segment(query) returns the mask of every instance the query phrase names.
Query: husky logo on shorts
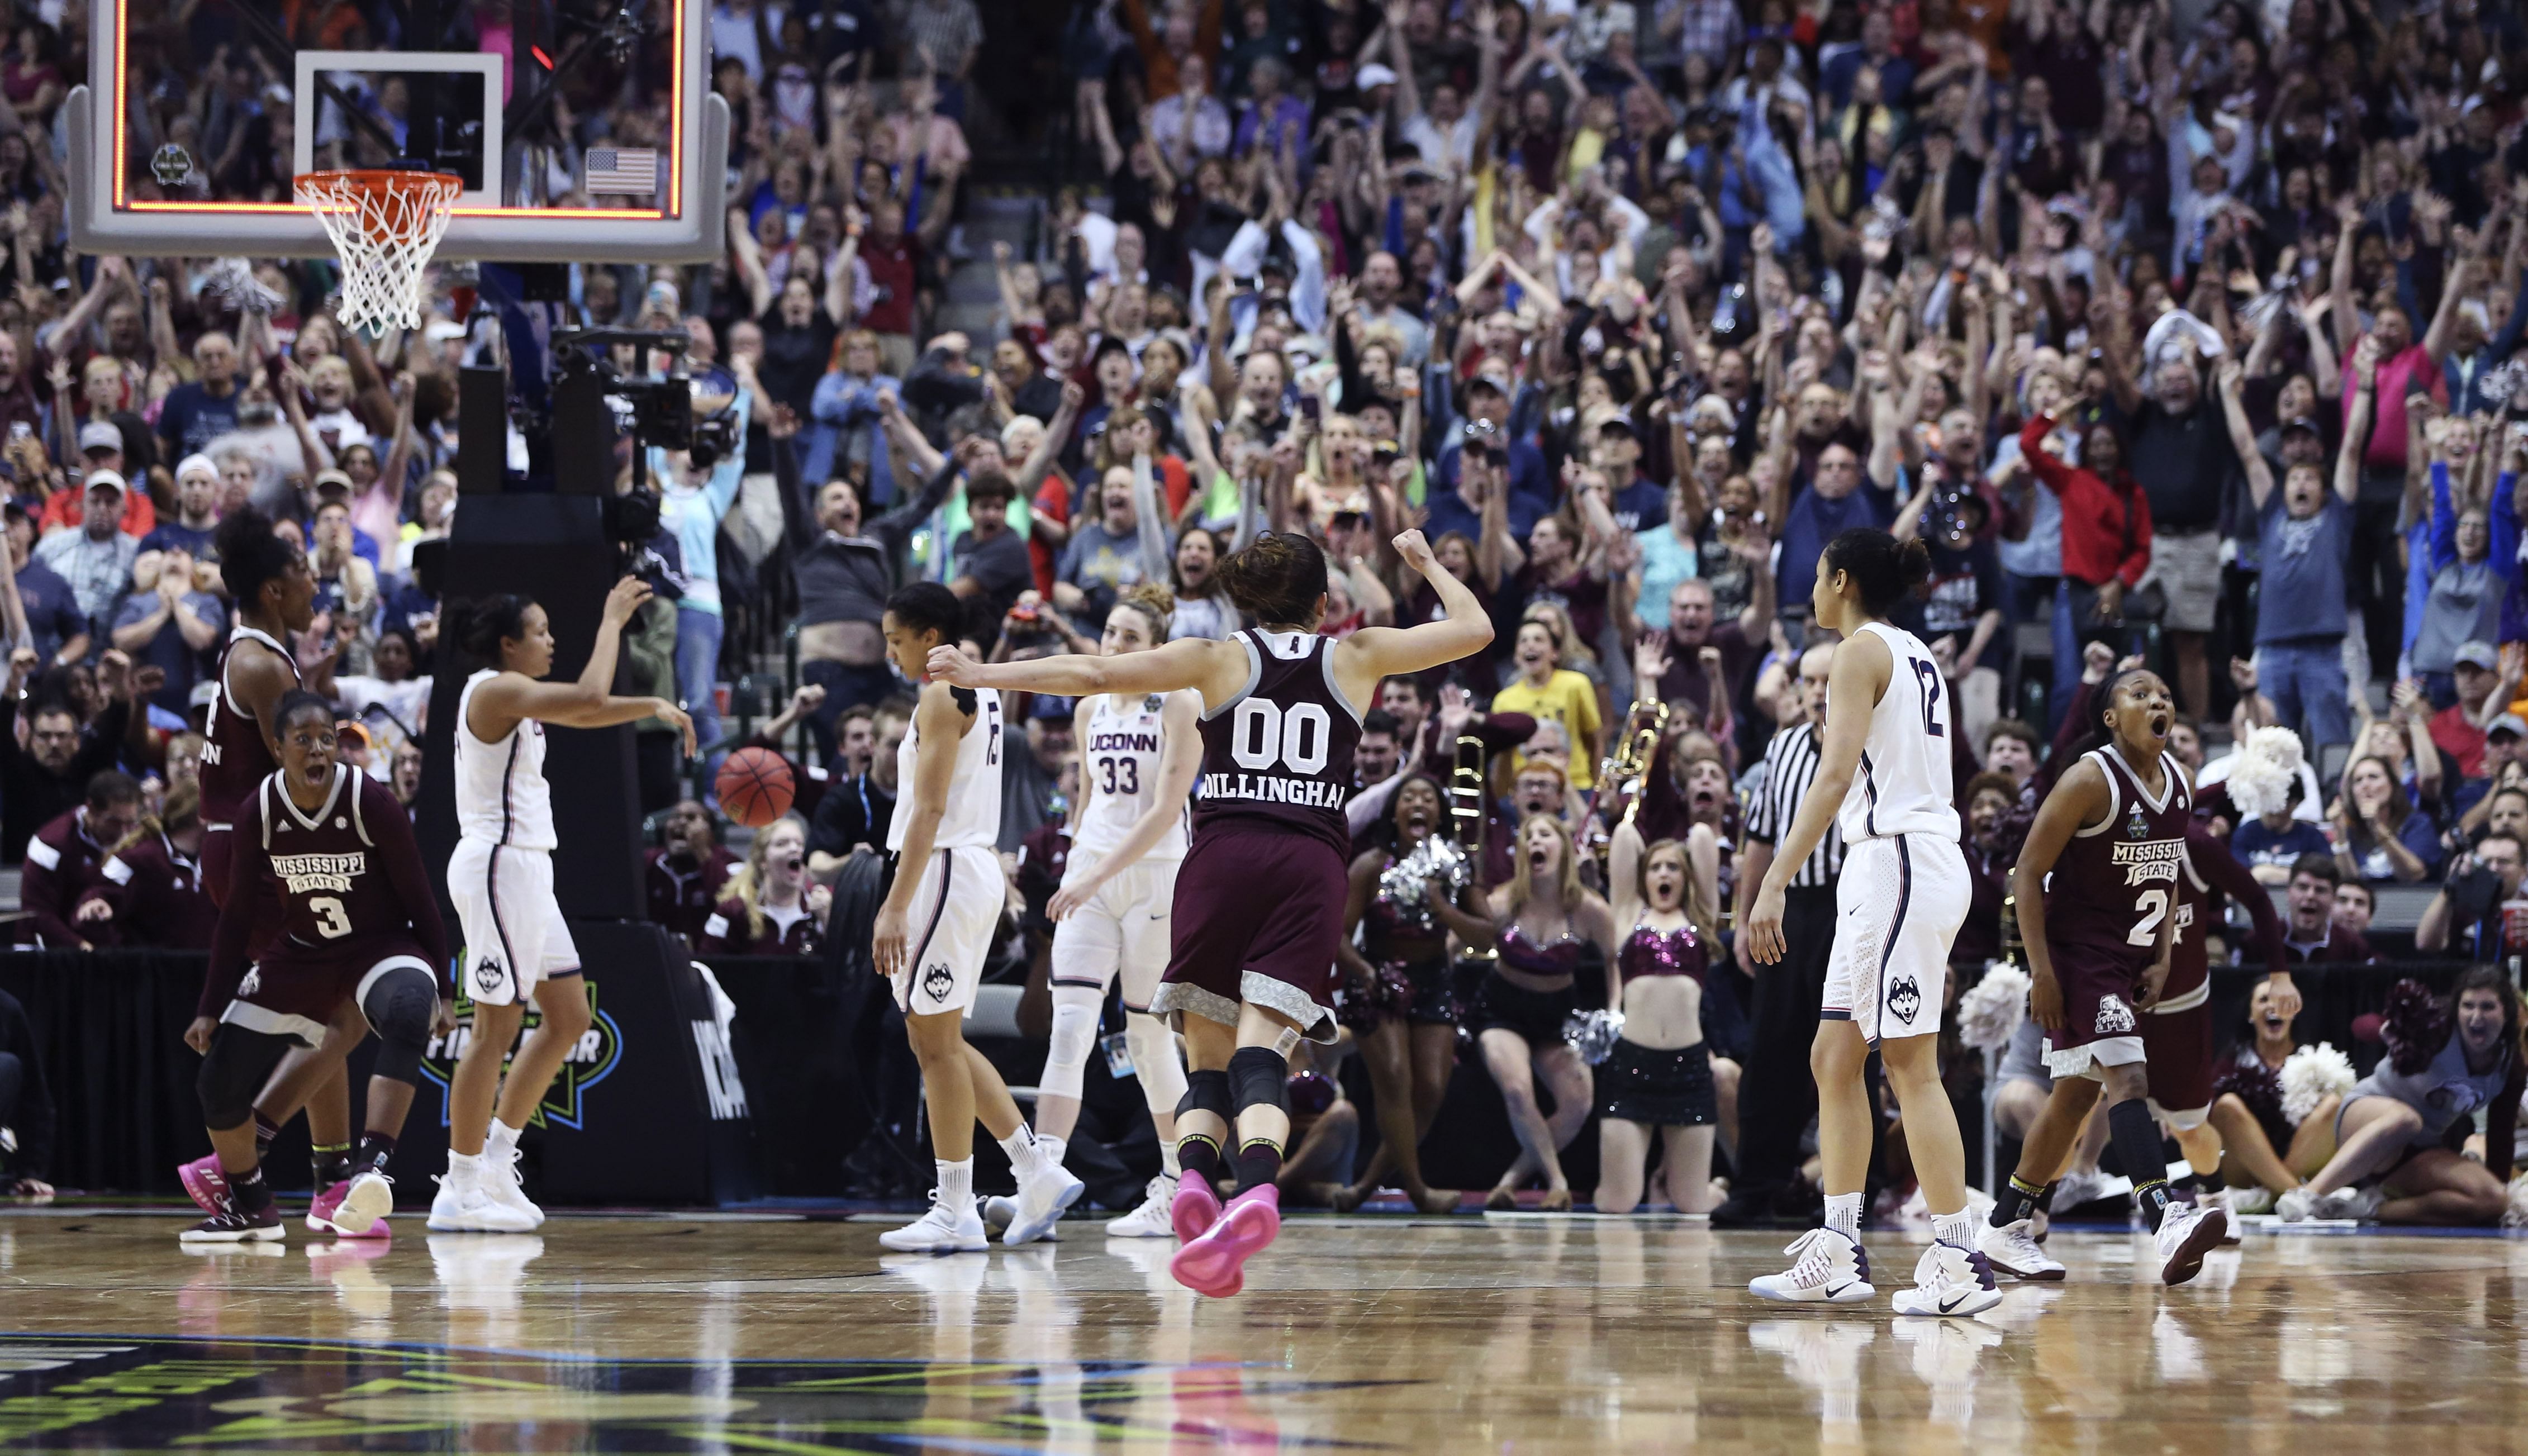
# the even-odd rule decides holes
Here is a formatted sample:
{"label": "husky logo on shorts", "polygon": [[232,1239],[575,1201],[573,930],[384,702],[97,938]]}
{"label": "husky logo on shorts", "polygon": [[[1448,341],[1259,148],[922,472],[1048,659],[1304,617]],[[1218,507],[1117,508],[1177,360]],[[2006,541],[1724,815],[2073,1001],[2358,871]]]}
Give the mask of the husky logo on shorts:
{"label": "husky logo on shorts", "polygon": [[504,974],[501,963],[496,956],[486,955],[477,963],[474,973],[475,982],[482,991],[489,992],[497,990],[503,984]]}
{"label": "husky logo on shorts", "polygon": [[2132,1032],[2135,1026],[2134,1014],[2122,998],[2110,993],[2101,999],[2093,1029],[2100,1034],[2118,1034]]}
{"label": "husky logo on shorts", "polygon": [[1890,990],[1885,1003],[1886,1010],[1892,1018],[1911,1024],[1921,1004],[1921,995],[1917,980],[1910,975],[1898,979]]}
{"label": "husky logo on shorts", "polygon": [[923,991],[931,1000],[943,1002],[948,999],[954,989],[955,977],[946,962],[935,962],[924,968],[922,980]]}
{"label": "husky logo on shorts", "polygon": [[251,966],[241,980],[235,994],[237,998],[249,998],[258,992],[260,984],[260,975],[259,966]]}

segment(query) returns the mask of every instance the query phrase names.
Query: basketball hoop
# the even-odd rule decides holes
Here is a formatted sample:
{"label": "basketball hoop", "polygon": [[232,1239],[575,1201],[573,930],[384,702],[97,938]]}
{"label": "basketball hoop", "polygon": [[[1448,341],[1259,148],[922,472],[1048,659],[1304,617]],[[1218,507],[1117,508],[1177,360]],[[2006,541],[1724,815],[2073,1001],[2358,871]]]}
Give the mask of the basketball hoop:
{"label": "basketball hoop", "polygon": [[420,328],[425,271],[448,227],[451,207],[464,188],[457,175],[415,170],[315,171],[294,180],[295,198],[312,211],[327,232],[343,265],[339,322],[376,337],[391,327]]}

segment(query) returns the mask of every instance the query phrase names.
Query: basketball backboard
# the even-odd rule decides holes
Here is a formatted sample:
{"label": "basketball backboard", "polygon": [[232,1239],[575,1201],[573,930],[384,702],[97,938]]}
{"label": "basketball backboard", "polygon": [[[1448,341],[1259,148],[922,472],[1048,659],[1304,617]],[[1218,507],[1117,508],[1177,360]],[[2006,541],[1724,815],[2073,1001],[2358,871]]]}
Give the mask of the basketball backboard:
{"label": "basketball backboard", "polygon": [[[708,86],[709,0],[405,0],[400,6],[275,5],[265,0],[92,0],[89,78],[64,108],[70,155],[73,244],[83,251],[147,255],[323,256],[333,252],[321,225],[291,195],[291,177],[311,171],[384,166],[411,158],[465,180],[439,258],[545,262],[698,262],[721,251],[729,112]],[[370,13],[386,16],[397,34],[372,36]]]}

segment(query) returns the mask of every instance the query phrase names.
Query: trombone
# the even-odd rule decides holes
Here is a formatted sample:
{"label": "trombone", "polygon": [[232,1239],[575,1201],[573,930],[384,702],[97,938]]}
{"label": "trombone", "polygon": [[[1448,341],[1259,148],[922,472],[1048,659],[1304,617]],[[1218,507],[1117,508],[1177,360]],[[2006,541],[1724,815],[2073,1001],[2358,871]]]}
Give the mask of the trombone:
{"label": "trombone", "polygon": [[[1483,739],[1471,733],[1461,733],[1455,744],[1448,791],[1449,810],[1457,844],[1466,850],[1478,884],[1486,861],[1486,842],[1489,813],[1486,768],[1489,758]],[[1462,959],[1487,962],[1496,958],[1498,948],[1488,945],[1464,947]]]}

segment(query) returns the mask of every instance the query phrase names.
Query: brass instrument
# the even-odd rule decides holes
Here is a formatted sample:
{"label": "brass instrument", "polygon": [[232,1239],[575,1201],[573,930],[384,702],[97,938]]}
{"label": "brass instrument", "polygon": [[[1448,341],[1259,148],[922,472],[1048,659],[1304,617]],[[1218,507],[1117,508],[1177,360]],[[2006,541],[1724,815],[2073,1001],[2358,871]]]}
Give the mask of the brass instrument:
{"label": "brass instrument", "polygon": [[[1469,882],[1479,882],[1486,859],[1486,843],[1489,815],[1487,768],[1488,756],[1483,739],[1471,733],[1461,733],[1456,741],[1448,796],[1455,839],[1468,857]],[[1464,947],[1463,960],[1489,962],[1497,957],[1497,948],[1489,944]]]}
{"label": "brass instrument", "polygon": [[1664,702],[1638,699],[1630,707],[1622,736],[1614,745],[1602,769],[1601,782],[1614,784],[1629,800],[1620,822],[1630,825],[1637,815],[1648,776],[1655,765],[1670,711]]}

